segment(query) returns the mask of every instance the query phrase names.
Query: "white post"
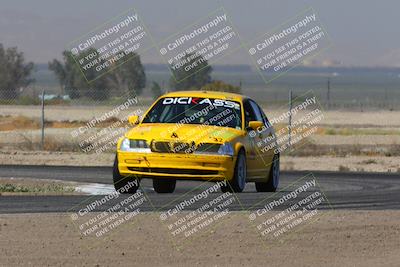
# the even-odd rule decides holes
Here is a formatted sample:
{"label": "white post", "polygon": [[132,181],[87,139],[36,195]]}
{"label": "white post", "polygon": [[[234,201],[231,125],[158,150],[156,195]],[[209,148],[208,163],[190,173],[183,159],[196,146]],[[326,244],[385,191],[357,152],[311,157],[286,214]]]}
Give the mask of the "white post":
{"label": "white post", "polygon": [[45,149],[44,148],[44,122],[45,124],[44,115],[44,98],[45,92],[43,89],[41,99],[41,150]]}
{"label": "white post", "polygon": [[288,147],[291,147],[291,129],[292,113],[292,90],[290,90],[289,93],[289,114],[288,131]]}

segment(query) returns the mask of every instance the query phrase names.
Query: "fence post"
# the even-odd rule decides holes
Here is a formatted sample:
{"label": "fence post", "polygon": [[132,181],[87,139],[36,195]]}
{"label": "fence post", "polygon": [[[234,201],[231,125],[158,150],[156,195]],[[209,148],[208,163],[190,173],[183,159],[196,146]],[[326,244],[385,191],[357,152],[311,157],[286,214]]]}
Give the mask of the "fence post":
{"label": "fence post", "polygon": [[291,147],[291,128],[292,112],[292,90],[290,90],[289,93],[289,114],[288,131],[288,147]]}
{"label": "fence post", "polygon": [[331,103],[330,98],[330,79],[328,76],[327,83],[327,105],[329,109],[330,107],[330,101]]}
{"label": "fence post", "polygon": [[44,122],[45,124],[44,115],[44,100],[45,92],[43,89],[41,97],[41,150],[44,150]]}

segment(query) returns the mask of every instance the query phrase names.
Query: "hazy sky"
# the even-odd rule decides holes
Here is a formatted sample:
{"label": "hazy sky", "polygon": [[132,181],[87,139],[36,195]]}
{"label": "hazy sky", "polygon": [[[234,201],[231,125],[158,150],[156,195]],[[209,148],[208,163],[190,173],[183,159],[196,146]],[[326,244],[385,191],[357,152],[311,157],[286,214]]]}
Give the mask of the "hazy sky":
{"label": "hazy sky", "polygon": [[[252,39],[261,34],[268,32],[288,19],[296,15],[308,7],[313,7],[324,25],[333,42],[333,46],[318,56],[316,60],[321,61],[328,59],[338,61],[347,66],[353,65],[360,66],[400,66],[400,36],[399,23],[400,1],[391,0],[377,1],[369,0],[347,1],[343,0],[329,1],[316,0],[312,1],[301,0],[251,1],[180,0],[158,1],[145,0],[135,1],[117,0],[113,1],[105,0],[86,0],[82,1],[74,0],[63,1],[51,0],[1,0],[0,15],[0,42],[7,46],[16,46],[25,53],[27,59],[38,63],[47,62],[54,58],[60,58],[61,53],[71,41],[89,32],[99,25],[127,10],[129,8],[134,7],[157,42],[179,31],[184,27],[204,16],[223,5],[234,23],[243,40]],[[224,59],[220,64],[247,63],[245,59],[246,54],[239,52]],[[151,50],[141,57],[145,63],[160,63],[161,59],[156,50]]]}

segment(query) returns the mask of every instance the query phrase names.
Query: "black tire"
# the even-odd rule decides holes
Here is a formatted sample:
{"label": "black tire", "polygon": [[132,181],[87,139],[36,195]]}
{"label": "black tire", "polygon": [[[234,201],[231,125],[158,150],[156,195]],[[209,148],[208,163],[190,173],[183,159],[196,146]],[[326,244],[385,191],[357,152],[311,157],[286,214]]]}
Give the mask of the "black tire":
{"label": "black tire", "polygon": [[[113,169],[113,181],[115,190],[121,193],[122,194],[132,194],[136,193],[137,189],[138,189],[140,180],[133,176],[122,176],[119,171],[118,166],[118,160],[116,155],[114,162]],[[123,189],[126,185],[127,186],[127,190]]]}
{"label": "black tire", "polygon": [[154,190],[158,193],[173,193],[175,189],[176,185],[176,180],[170,179],[153,179],[153,186]]}
{"label": "black tire", "polygon": [[228,181],[228,185],[221,187],[221,191],[224,192],[235,192],[239,193],[243,191],[245,187],[246,183],[247,168],[246,165],[246,158],[245,153],[243,149],[241,149],[238,154],[235,166],[234,175],[232,181]]}
{"label": "black tire", "polygon": [[279,184],[279,180],[280,168],[279,170],[280,165],[279,160],[280,156],[279,153],[274,155],[272,163],[268,177],[268,181],[266,182],[255,182],[255,185],[257,192],[275,192],[277,189]]}
{"label": "black tire", "polygon": [[227,186],[221,186],[221,192],[224,193],[228,192],[232,192],[232,190],[231,190],[229,185],[227,183]]}

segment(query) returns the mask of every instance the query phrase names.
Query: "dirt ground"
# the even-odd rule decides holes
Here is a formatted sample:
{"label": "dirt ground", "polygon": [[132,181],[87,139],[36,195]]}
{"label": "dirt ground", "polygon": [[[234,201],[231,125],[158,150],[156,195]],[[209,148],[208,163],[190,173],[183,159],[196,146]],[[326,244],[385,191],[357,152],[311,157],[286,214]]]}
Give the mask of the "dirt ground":
{"label": "dirt ground", "polygon": [[303,157],[284,157],[283,155],[281,162],[281,170],[299,170],[322,171],[347,171],[370,172],[383,172],[400,173],[400,157],[366,156],[355,156],[337,157],[333,156]]}
{"label": "dirt ground", "polygon": [[157,213],[144,213],[137,216],[135,225],[125,225],[122,231],[116,231],[106,240],[93,237],[82,237],[71,221],[69,214],[13,214],[0,215],[0,266],[115,266],[120,264],[126,266],[300,266],[399,266],[400,258],[400,211],[329,211],[321,213],[316,221],[291,234],[281,243],[267,244],[249,223],[246,214],[238,212],[229,214],[214,230],[211,234],[203,234],[188,245],[178,250],[174,247],[169,235],[161,225]]}

